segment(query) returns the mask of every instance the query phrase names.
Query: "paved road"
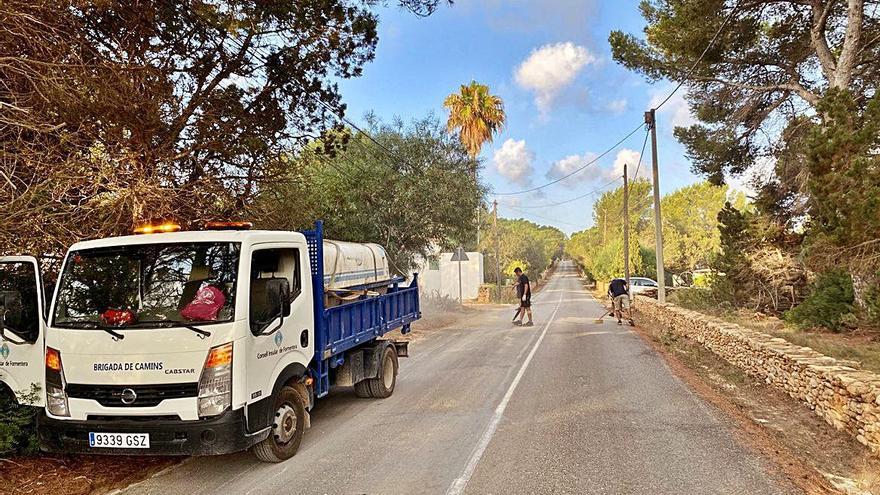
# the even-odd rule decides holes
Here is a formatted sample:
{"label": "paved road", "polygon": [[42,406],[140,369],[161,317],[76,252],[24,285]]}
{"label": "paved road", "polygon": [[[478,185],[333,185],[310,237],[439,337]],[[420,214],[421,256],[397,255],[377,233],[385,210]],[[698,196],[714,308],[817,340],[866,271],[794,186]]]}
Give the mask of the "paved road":
{"label": "paved road", "polygon": [[728,422],[672,375],[664,363],[632,330],[609,322],[597,326],[592,320],[602,311],[597,302],[581,289],[572,267],[564,264],[549,285],[535,299],[536,327],[516,328],[509,325],[510,310],[488,310],[468,322],[466,327],[436,333],[411,345],[411,358],[402,360],[397,391],[387,400],[358,399],[351,391],[336,391],[316,408],[297,457],[274,466],[257,462],[247,453],[221,457],[192,459],[181,466],[127,490],[125,494],[393,494],[542,494],[546,493],[611,494],[765,494],[796,493],[767,463],[734,440]]}

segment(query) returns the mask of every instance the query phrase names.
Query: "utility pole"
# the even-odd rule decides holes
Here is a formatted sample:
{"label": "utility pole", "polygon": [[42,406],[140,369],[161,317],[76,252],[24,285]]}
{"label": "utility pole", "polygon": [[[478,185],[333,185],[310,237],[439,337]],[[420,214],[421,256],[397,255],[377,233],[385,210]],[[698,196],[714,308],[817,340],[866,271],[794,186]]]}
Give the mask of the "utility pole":
{"label": "utility pole", "polygon": [[656,128],[655,109],[645,112],[645,123],[648,125],[651,132],[653,191],[654,201],[655,233],[656,267],[658,287],[658,303],[665,303],[666,298],[664,262],[663,253],[663,242],[659,179]]}
{"label": "utility pole", "polygon": [[602,210],[603,212],[603,238],[602,242],[603,246],[606,244],[607,232],[607,211],[605,207],[604,206]]}
{"label": "utility pole", "polygon": [[457,250],[458,274],[458,289],[459,301],[460,305],[463,305],[462,275],[462,258],[463,248],[459,246]]}
{"label": "utility pole", "polygon": [[497,222],[498,216],[498,204],[497,199],[493,201],[493,228],[495,236],[495,261],[496,283],[496,299],[499,303],[501,300],[501,281],[500,258],[500,235]]}
{"label": "utility pole", "polygon": [[624,164],[623,169],[623,197],[624,249],[624,273],[627,286],[629,288],[630,279],[629,256],[629,210],[628,206],[629,201],[628,192],[628,179],[627,164]]}
{"label": "utility pole", "polygon": [[476,239],[477,251],[481,250],[480,249],[481,233],[481,220],[480,215],[482,207],[482,201],[481,199],[477,209],[476,215],[477,225]]}

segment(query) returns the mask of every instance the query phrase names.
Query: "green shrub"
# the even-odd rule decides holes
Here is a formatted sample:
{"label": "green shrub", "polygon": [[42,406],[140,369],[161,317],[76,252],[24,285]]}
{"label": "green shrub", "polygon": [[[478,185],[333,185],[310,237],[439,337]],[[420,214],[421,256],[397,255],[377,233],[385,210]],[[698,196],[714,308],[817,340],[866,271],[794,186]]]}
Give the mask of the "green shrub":
{"label": "green shrub", "polygon": [[847,272],[840,270],[833,270],[819,275],[811,287],[810,295],[799,305],[784,314],[785,320],[801,328],[825,327],[834,331],[838,331],[854,322],[853,308],[854,296],[852,280]]}
{"label": "green shrub", "polygon": [[[36,419],[39,409],[35,407],[18,405],[13,398],[11,393],[2,393],[5,391],[0,388],[0,454],[14,453],[27,454],[36,452],[38,448],[38,442],[36,432]],[[32,386],[30,393],[25,396],[25,400],[33,400],[39,392],[39,387]]]}

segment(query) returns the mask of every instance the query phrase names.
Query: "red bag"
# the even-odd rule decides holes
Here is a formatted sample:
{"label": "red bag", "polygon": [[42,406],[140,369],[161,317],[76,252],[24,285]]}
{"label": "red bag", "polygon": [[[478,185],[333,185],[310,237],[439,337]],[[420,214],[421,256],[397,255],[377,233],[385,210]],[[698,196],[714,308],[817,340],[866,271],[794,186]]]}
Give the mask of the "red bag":
{"label": "red bag", "polygon": [[221,290],[215,287],[208,285],[204,285],[199,288],[193,301],[187,304],[181,311],[181,316],[193,321],[209,321],[216,320],[218,314],[221,308],[225,305],[226,299]]}

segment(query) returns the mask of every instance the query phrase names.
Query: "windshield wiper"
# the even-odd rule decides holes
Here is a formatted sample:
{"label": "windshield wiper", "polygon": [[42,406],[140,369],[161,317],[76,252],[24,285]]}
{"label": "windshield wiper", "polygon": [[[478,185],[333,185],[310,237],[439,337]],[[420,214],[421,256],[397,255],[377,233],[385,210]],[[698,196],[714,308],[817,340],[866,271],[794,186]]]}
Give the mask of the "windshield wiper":
{"label": "windshield wiper", "polygon": [[197,334],[202,338],[206,338],[212,336],[211,332],[199,328],[195,325],[177,321],[169,320],[158,320],[154,321],[139,321],[136,325],[155,325],[167,328],[182,327],[190,330]]}
{"label": "windshield wiper", "polygon": [[111,327],[100,325],[98,323],[90,321],[71,321],[58,324],[58,326],[68,328],[99,329],[111,335],[116,340],[120,340],[124,339],[124,335],[115,331]]}

